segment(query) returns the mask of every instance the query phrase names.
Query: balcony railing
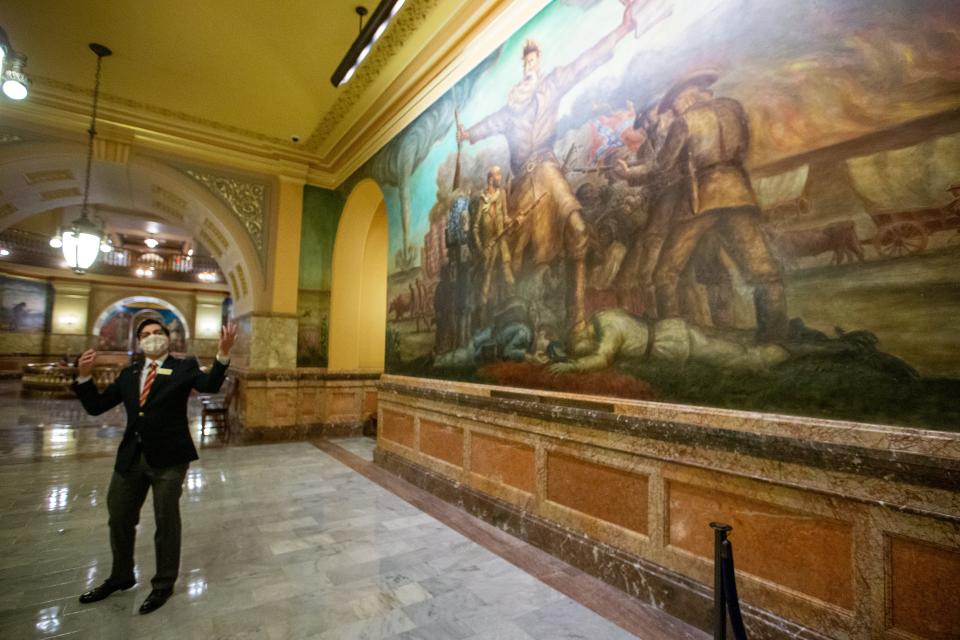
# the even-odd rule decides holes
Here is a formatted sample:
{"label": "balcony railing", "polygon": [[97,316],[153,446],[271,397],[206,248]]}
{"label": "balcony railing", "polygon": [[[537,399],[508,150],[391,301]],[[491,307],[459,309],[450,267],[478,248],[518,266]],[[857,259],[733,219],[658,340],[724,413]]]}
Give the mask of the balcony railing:
{"label": "balcony railing", "polygon": [[[224,283],[224,278],[216,262],[211,258],[203,256],[165,255],[159,254],[154,250],[146,250],[142,253],[122,249],[100,254],[88,273],[114,276],[139,277],[146,279],[187,282]],[[0,247],[9,253],[0,256],[0,263],[5,262],[51,268],[66,268],[61,251],[50,246],[49,239],[43,235],[12,228],[0,233]],[[143,254],[155,254],[160,260],[141,261]]]}

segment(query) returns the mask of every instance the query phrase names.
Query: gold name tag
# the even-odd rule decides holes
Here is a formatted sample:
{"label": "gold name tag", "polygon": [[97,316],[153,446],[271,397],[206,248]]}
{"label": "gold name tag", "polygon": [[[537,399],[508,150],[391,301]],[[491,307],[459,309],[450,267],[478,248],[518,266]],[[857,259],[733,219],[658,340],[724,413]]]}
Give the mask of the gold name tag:
{"label": "gold name tag", "polygon": [[165,368],[158,368],[157,371],[157,375],[171,375],[173,371],[171,370],[173,369]]}

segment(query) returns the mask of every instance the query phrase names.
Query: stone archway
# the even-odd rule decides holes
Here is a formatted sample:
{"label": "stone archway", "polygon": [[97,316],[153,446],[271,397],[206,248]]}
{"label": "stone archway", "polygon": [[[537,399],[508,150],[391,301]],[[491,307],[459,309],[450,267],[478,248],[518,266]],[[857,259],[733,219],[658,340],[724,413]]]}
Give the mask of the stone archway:
{"label": "stone archway", "polygon": [[[101,337],[104,326],[113,316],[126,307],[136,307],[140,304],[147,303],[151,307],[142,309],[131,317],[127,326],[125,338],[127,350],[132,352],[136,344],[134,332],[140,321],[149,317],[154,317],[164,322],[163,316],[154,307],[163,308],[171,312],[178,322],[183,332],[183,339],[187,345],[191,337],[190,323],[188,318],[178,307],[168,300],[151,296],[125,296],[116,300],[101,311],[92,326],[90,333],[92,336]],[[182,349],[172,347],[171,351],[181,351]]]}
{"label": "stone archway", "polygon": [[384,367],[387,298],[388,230],[386,208],[383,194],[376,182],[369,178],[358,183],[348,197],[338,225],[333,255],[329,357],[329,370],[369,370],[382,371]]}
{"label": "stone archway", "polygon": [[[238,315],[262,309],[266,306],[264,269],[255,246],[241,223],[225,204],[199,183],[180,171],[152,158],[131,153],[127,146],[99,139],[98,161],[94,166],[90,192],[90,203],[95,206],[114,207],[164,220],[184,228],[210,249],[226,278]],[[62,207],[78,206],[82,203],[85,149],[82,145],[66,143],[19,143],[4,145],[0,152],[0,231],[36,214]]]}

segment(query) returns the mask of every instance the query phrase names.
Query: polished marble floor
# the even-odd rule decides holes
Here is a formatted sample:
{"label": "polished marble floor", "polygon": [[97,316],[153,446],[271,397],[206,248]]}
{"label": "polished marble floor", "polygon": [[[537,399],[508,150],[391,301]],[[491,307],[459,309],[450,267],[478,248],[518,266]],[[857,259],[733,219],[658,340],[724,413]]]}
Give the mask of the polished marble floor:
{"label": "polished marble floor", "polygon": [[[636,602],[608,586],[393,477],[370,463],[374,442],[365,438],[206,449],[188,471],[182,505],[184,525],[182,568],[175,595],[161,610],[144,617],[135,612],[148,591],[153,567],[152,539],[153,521],[149,501],[142,514],[137,548],[140,582],[136,588],[91,605],[79,605],[76,595],[102,580],[110,570],[104,498],[117,434],[110,430],[101,437],[111,446],[82,438],[64,455],[43,455],[44,449],[4,451],[3,457],[17,462],[0,466],[0,638],[102,638],[431,639],[516,640],[574,638],[706,638],[703,634]],[[39,428],[41,443],[53,428],[116,429],[108,416],[102,424],[77,422],[64,426]],[[29,428],[11,416],[2,419]]]}

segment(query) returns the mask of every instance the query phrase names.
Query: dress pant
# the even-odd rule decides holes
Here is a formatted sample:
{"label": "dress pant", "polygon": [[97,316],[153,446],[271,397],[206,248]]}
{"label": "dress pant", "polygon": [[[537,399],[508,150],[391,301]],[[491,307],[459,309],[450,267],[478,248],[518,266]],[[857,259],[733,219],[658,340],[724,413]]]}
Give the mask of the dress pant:
{"label": "dress pant", "polygon": [[153,489],[153,500],[156,528],[154,537],[156,561],[156,572],[151,582],[154,589],[168,589],[173,587],[179,572],[181,542],[181,526],[179,503],[183,483],[189,464],[158,468],[150,467],[142,455],[129,471],[113,473],[107,496],[111,547],[113,558],[113,563],[110,580],[116,583],[126,583],[134,581],[134,552],[136,532],[141,510],[149,489]]}

